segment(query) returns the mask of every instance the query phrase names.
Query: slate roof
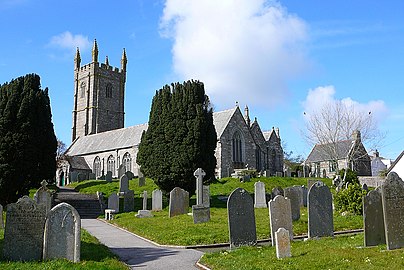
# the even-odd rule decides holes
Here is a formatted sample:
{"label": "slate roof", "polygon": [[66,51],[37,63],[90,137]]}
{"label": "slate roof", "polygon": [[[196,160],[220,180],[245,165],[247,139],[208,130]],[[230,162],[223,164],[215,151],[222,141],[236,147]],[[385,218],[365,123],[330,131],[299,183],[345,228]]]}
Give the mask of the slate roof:
{"label": "slate roof", "polygon": [[118,149],[129,148],[139,144],[141,139],[142,131],[147,130],[148,124],[142,124],[138,125],[104,132],[86,136],[80,137],[74,141],[65,154],[69,156],[73,156],[94,153],[113,150]]}
{"label": "slate roof", "polygon": [[[335,158],[336,157],[331,157],[328,151],[329,147],[332,147],[330,142],[330,144],[319,144],[315,145],[306,160],[306,162],[318,162],[322,161],[331,160]],[[338,160],[347,158],[349,152],[352,146],[353,141],[351,140],[343,140],[345,141],[340,141],[335,144],[337,144],[335,148],[337,151],[336,156]]]}
{"label": "slate roof", "polygon": [[66,156],[65,158],[67,159],[71,167],[71,168],[75,169],[86,170],[91,170],[88,165],[84,158],[85,157],[75,156]]}
{"label": "slate roof", "polygon": [[213,123],[215,127],[218,139],[220,138],[228,124],[231,118],[234,114],[238,107],[234,107],[234,108],[218,112],[214,112],[213,115]]}

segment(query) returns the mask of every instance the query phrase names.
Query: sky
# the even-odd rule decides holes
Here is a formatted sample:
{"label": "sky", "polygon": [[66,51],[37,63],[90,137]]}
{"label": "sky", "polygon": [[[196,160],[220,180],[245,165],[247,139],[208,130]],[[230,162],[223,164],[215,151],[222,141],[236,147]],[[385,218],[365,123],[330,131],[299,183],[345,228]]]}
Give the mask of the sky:
{"label": "sky", "polygon": [[100,63],[108,56],[110,65],[119,67],[123,49],[125,47],[128,59],[125,101],[125,127],[147,122],[152,98],[157,90],[167,84],[193,79],[203,81],[215,111],[230,109],[238,102],[241,110],[247,105],[252,119],[257,118],[262,130],[278,127],[286,151],[293,151],[293,155],[307,157],[312,147],[302,138],[306,116],[330,102],[340,101],[354,105],[365,114],[369,112],[384,135],[377,148],[381,156],[394,160],[404,149],[404,0],[379,1],[358,0],[354,1],[308,1],[294,0],[276,1],[254,0],[138,0],[100,1],[0,0],[0,84],[29,73],[40,74],[42,87],[49,87],[54,127],[57,137],[67,144],[71,143],[74,55],[76,47],[80,48],[82,65],[91,62],[91,48],[95,38],[98,44]]}

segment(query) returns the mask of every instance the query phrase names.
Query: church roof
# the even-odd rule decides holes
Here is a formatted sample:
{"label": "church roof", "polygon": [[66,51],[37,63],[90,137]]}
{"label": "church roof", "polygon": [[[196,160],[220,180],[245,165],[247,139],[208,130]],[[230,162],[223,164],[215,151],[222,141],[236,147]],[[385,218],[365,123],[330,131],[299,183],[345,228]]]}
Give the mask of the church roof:
{"label": "church roof", "polygon": [[234,107],[234,108],[218,112],[214,112],[213,115],[213,123],[215,127],[218,139],[220,138],[228,124],[231,118],[234,114],[238,107]]}
{"label": "church roof", "polygon": [[[306,160],[306,162],[318,162],[323,161],[332,160],[336,158],[339,160],[342,159],[346,159],[350,150],[352,146],[353,141],[351,140],[342,140],[344,141],[340,141],[336,142],[336,146],[334,147],[331,143],[325,144],[316,144],[313,148]],[[335,149],[336,151],[336,155],[331,156],[329,148],[330,149]]]}
{"label": "church roof", "polygon": [[65,158],[67,159],[71,167],[71,168],[75,169],[86,170],[91,170],[88,165],[84,158],[79,156],[66,156]]}
{"label": "church roof", "polygon": [[144,130],[147,130],[148,124],[143,124],[104,132],[81,137],[74,141],[65,154],[71,156],[81,155],[106,151],[117,149],[129,148],[139,144],[141,139],[141,136]]}

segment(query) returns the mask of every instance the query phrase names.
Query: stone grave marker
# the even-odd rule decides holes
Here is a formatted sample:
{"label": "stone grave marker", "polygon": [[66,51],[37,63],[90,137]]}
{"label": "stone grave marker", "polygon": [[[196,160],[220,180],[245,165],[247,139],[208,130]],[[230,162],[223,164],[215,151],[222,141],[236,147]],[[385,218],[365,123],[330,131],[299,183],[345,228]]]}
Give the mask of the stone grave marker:
{"label": "stone grave marker", "polygon": [[275,238],[275,232],[280,228],[284,228],[288,230],[291,241],[293,238],[293,229],[292,225],[291,206],[290,199],[285,197],[278,195],[269,202],[270,227],[271,231],[271,238],[272,246],[276,245]]}
{"label": "stone grave marker", "polygon": [[204,207],[210,207],[210,186],[208,185],[203,185],[203,203]]}
{"label": "stone grave marker", "polygon": [[124,193],[128,191],[129,191],[129,181],[126,175],[125,174],[120,177],[119,188],[119,193]]}
{"label": "stone grave marker", "polygon": [[271,198],[274,198],[278,195],[284,196],[284,190],[280,187],[274,187],[271,192]]}
{"label": "stone grave marker", "polygon": [[46,212],[45,205],[38,204],[27,196],[24,196],[15,203],[8,204],[7,208],[5,229],[4,233],[3,256],[4,259],[12,261],[25,261],[42,260],[44,228],[46,217]]}
{"label": "stone grave marker", "polygon": [[280,228],[275,232],[276,252],[277,258],[279,259],[287,257],[291,257],[290,239],[289,232],[289,231],[284,228]]}
{"label": "stone grave marker", "polygon": [[203,205],[193,205],[192,208],[192,212],[194,224],[201,223],[209,222],[210,220],[210,207],[206,207]]}
{"label": "stone grave marker", "polygon": [[329,236],[333,236],[334,234],[333,218],[332,199],[332,195],[328,187],[322,181],[318,181],[311,187],[308,193],[308,236],[309,238]]}
{"label": "stone grave marker", "polygon": [[255,220],[253,200],[247,191],[241,188],[236,188],[230,195],[227,202],[228,218],[229,233],[230,241],[230,248],[233,248],[244,245],[256,245],[257,241],[256,232],[256,224]]}
{"label": "stone grave marker", "polygon": [[120,166],[119,164],[118,173],[118,177],[121,178],[124,174],[125,176],[125,169],[123,164],[121,164]]}
{"label": "stone grave marker", "polygon": [[108,171],[105,177],[106,182],[112,182],[112,172],[110,171]]}
{"label": "stone grave marker", "polygon": [[80,262],[80,249],[81,219],[76,209],[67,203],[60,203],[51,209],[49,213],[45,224],[44,237],[43,260],[52,259],[57,259],[64,258],[73,262]]}
{"label": "stone grave marker", "polygon": [[249,175],[244,175],[242,178],[242,182],[250,182],[251,180],[251,176]]}
{"label": "stone grave marker", "polygon": [[295,221],[300,219],[300,208],[301,198],[300,193],[296,188],[292,187],[288,187],[284,189],[284,196],[290,199],[291,205],[291,210],[292,220]]}
{"label": "stone grave marker", "polygon": [[48,184],[46,180],[43,180],[41,183],[41,187],[38,189],[34,195],[34,200],[37,204],[41,204],[45,205],[46,213],[47,213],[50,211],[52,203],[52,192],[47,188],[47,184]]}
{"label": "stone grave marker", "polygon": [[126,171],[125,174],[129,180],[133,179],[134,178],[134,174],[130,171]]}
{"label": "stone grave marker", "polygon": [[115,213],[118,213],[119,211],[119,197],[116,193],[112,193],[108,198],[108,209],[116,210],[115,211]]}
{"label": "stone grave marker", "polygon": [[196,204],[199,205],[203,205],[203,179],[206,174],[202,168],[198,168],[194,173],[194,175],[196,178],[196,195],[197,199]]}
{"label": "stone grave marker", "polygon": [[178,215],[186,214],[188,213],[189,203],[189,193],[186,191],[178,187],[176,187],[170,192],[169,207],[169,217],[172,217]]}
{"label": "stone grave marker", "polygon": [[390,172],[387,177],[381,188],[382,196],[383,213],[384,219],[386,241],[387,249],[390,250],[396,249],[404,247],[404,183],[397,173],[393,172]]}
{"label": "stone grave marker", "polygon": [[154,190],[152,193],[152,211],[161,211],[162,209],[162,191],[160,190]]}
{"label": "stone grave marker", "polygon": [[132,190],[127,190],[124,194],[124,212],[130,212],[134,211],[134,191]]}
{"label": "stone grave marker", "polygon": [[302,188],[303,200],[303,206],[306,207],[307,207],[308,193],[308,191],[307,186],[306,188],[303,184],[301,187]]}
{"label": "stone grave marker", "polygon": [[146,185],[145,184],[145,177],[143,173],[142,174],[141,170],[138,171],[138,175],[139,187]]}
{"label": "stone grave marker", "polygon": [[254,207],[257,208],[265,208],[267,207],[265,191],[265,183],[259,181],[254,184],[255,189],[254,198]]}
{"label": "stone grave marker", "polygon": [[319,180],[312,179],[308,179],[307,182],[307,187],[309,191],[311,187],[311,186],[317,182]]}
{"label": "stone grave marker", "polygon": [[3,213],[3,207],[0,203],[0,229],[4,229]]}
{"label": "stone grave marker", "polygon": [[276,172],[275,175],[277,177],[283,177],[283,172]]}
{"label": "stone grave marker", "polygon": [[147,210],[147,203],[148,195],[146,190],[142,192],[144,193],[142,195],[143,201],[143,205],[142,203],[143,209],[141,210]]}
{"label": "stone grave marker", "polygon": [[370,191],[363,199],[363,212],[364,234],[364,246],[376,246],[380,244],[386,244],[385,233],[385,228],[383,218],[383,211],[381,191],[380,188]]}
{"label": "stone grave marker", "polygon": [[303,206],[303,189],[301,185],[295,185],[291,188],[294,188],[298,194],[300,203],[300,206]]}

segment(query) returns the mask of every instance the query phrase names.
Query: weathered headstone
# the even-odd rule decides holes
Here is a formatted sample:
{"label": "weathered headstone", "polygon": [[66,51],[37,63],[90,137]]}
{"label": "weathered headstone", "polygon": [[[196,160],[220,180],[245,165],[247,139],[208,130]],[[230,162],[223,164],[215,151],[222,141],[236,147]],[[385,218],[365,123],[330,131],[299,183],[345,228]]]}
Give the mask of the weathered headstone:
{"label": "weathered headstone", "polygon": [[194,175],[196,178],[196,198],[197,196],[196,204],[199,205],[203,205],[203,179],[206,174],[202,168],[197,168],[199,169],[195,170]]}
{"label": "weathered headstone", "polygon": [[255,220],[253,200],[249,193],[245,190],[241,188],[236,188],[230,195],[227,202],[228,218],[229,231],[230,243],[230,248],[232,248],[244,245],[254,245],[257,243],[256,230],[256,224]]}
{"label": "weathered headstone", "polygon": [[130,212],[134,211],[134,191],[132,190],[127,190],[124,194],[124,212]]}
{"label": "weathered headstone", "polygon": [[39,205],[27,196],[24,196],[15,203],[7,205],[6,222],[4,235],[3,254],[4,259],[12,261],[25,261],[42,260],[43,242],[44,228],[46,217],[46,210],[44,205]]}
{"label": "weathered headstone", "polygon": [[3,213],[3,207],[0,203],[0,229],[4,229]]}
{"label": "weathered headstone", "polygon": [[300,206],[303,206],[303,187],[300,185],[294,185],[293,187],[296,191],[298,193],[300,204]]}
{"label": "weathered headstone", "polygon": [[318,181],[311,187],[308,193],[308,237],[310,238],[328,236],[333,236],[334,234],[333,216],[332,201],[332,195],[328,187],[322,181]]}
{"label": "weathered headstone", "polygon": [[292,187],[288,187],[284,189],[284,196],[290,199],[291,205],[291,210],[292,220],[295,221],[300,219],[300,205],[301,199],[299,191],[296,188]]}
{"label": "weathered headstone", "polygon": [[51,259],[59,259],[63,258],[75,262],[80,262],[80,248],[81,220],[79,215],[75,208],[66,203],[60,203],[51,209],[49,213],[45,224],[44,237],[43,258],[44,260]]}
{"label": "weathered headstone", "polygon": [[105,177],[106,182],[112,182],[112,172],[110,171],[108,171]]}
{"label": "weathered headstone", "polygon": [[120,193],[124,193],[128,191],[129,191],[129,181],[126,175],[125,174],[120,177],[119,187],[119,191]]}
{"label": "weathered headstone", "polygon": [[52,192],[47,188],[47,184],[48,184],[46,180],[43,180],[41,183],[41,187],[38,189],[34,195],[34,200],[37,204],[41,204],[45,205],[46,212],[47,214],[50,210],[52,205]]}
{"label": "weathered headstone", "polygon": [[193,205],[192,207],[192,211],[194,224],[201,223],[209,222],[210,220],[210,207],[206,207],[203,205]]}
{"label": "weathered headstone", "polygon": [[140,169],[138,172],[138,177],[139,185],[138,183],[139,187],[146,185],[145,184],[145,177],[143,173],[142,173]]}
{"label": "weathered headstone", "polygon": [[306,207],[307,207],[308,193],[308,191],[307,186],[306,188],[303,184],[301,187],[302,188],[303,200],[303,206]]}
{"label": "weathered headstone", "polygon": [[134,174],[130,171],[126,171],[125,174],[129,180],[133,179],[134,178]]}
{"label": "weathered headstone", "polygon": [[280,187],[274,187],[271,192],[271,198],[274,198],[278,195],[284,196],[284,190]]}
{"label": "weathered headstone", "polygon": [[116,210],[115,211],[115,213],[118,213],[119,211],[119,197],[116,193],[112,193],[108,198],[108,209]]}
{"label": "weathered headstone", "polygon": [[291,257],[290,239],[289,232],[289,231],[284,228],[280,228],[275,232],[276,252],[277,258],[279,259],[287,257]]}
{"label": "weathered headstone", "polygon": [[154,190],[152,193],[152,211],[161,211],[162,209],[162,191],[160,190]]}
{"label": "weathered headstone", "polygon": [[254,198],[254,207],[257,208],[266,208],[267,206],[265,192],[265,184],[262,182],[259,181],[254,184],[255,189]]}
{"label": "weathered headstone", "polygon": [[208,185],[203,185],[203,205],[206,207],[210,207],[210,186]]}
{"label": "weathered headstone", "polygon": [[186,191],[178,187],[176,187],[170,192],[169,207],[169,217],[172,217],[178,215],[186,214],[188,213],[189,203],[189,193]]}
{"label": "weathered headstone", "polygon": [[120,164],[122,165],[119,165],[118,172],[118,177],[121,178],[125,173],[125,169],[124,164]]}
{"label": "weathered headstone", "polygon": [[278,195],[269,202],[270,227],[271,231],[271,236],[272,246],[276,245],[275,240],[275,232],[280,228],[284,228],[289,231],[289,235],[291,240],[293,239],[293,229],[292,225],[291,206],[290,199],[285,197]]}
{"label": "weathered headstone", "polygon": [[381,191],[380,188],[370,191],[363,199],[363,212],[364,234],[364,246],[375,246],[386,243],[385,234],[385,228],[383,218],[383,211]]}
{"label": "weathered headstone", "polygon": [[147,210],[147,205],[148,195],[146,190],[142,192],[144,193],[142,195],[143,201],[143,205],[142,203],[143,207],[142,210]]}
{"label": "weathered headstone", "polygon": [[387,177],[381,188],[382,194],[383,215],[384,217],[385,232],[387,249],[390,250],[396,249],[404,247],[404,183],[397,173],[393,172],[390,172]]}

